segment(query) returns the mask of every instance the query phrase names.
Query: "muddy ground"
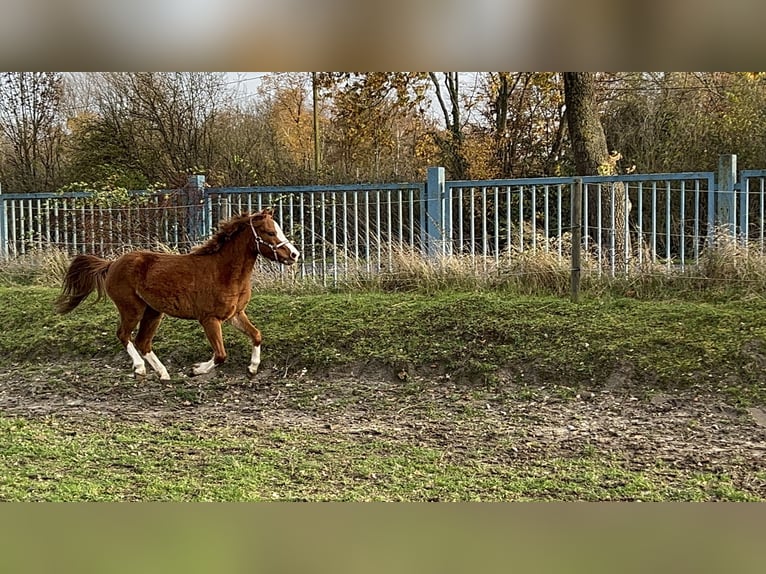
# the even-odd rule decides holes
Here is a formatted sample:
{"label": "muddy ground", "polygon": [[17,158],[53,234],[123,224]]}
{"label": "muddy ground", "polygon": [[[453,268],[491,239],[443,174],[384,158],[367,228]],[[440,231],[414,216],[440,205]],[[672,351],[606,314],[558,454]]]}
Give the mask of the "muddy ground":
{"label": "muddy ground", "polygon": [[251,380],[234,365],[226,364],[211,376],[192,378],[172,368],[173,380],[165,383],[152,374],[142,381],[133,380],[123,357],[112,360],[70,361],[62,364],[16,363],[0,368],[0,413],[6,416],[39,417],[54,416],[71,420],[97,416],[128,422],[167,423],[184,422],[261,432],[276,429],[298,429],[316,433],[335,433],[351,440],[364,435],[437,448],[449,457],[506,463],[554,457],[575,458],[605,452],[631,470],[661,468],[726,474],[736,486],[766,500],[766,407],[735,407],[719,395],[707,394],[699,389],[667,390],[637,389],[618,373],[603,385],[589,389],[572,389],[565,385],[527,384],[500,379],[490,384],[452,381],[447,375],[417,377],[373,367],[355,367],[319,376],[285,368],[268,367]]}

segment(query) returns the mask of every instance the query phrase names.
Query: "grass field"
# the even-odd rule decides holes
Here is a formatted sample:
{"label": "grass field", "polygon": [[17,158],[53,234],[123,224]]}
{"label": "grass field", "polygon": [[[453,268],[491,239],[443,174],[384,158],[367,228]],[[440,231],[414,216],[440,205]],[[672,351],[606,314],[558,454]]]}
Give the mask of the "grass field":
{"label": "grass field", "polygon": [[587,299],[577,306],[560,297],[512,295],[501,291],[411,293],[255,294],[248,312],[265,336],[262,372],[253,380],[244,375],[249,353],[244,337],[230,328],[223,330],[230,358],[215,375],[201,379],[187,376],[191,363],[209,358],[210,351],[197,323],[165,319],[154,348],[169,369],[173,380],[133,380],[129,360],[115,339],[116,313],[110,302],[86,303],[67,317],[52,314],[55,288],[36,286],[0,287],[0,500],[766,500],[766,473],[761,462],[766,449],[766,428],[761,419],[766,401],[766,301],[756,296],[723,300],[640,300],[623,297]]}

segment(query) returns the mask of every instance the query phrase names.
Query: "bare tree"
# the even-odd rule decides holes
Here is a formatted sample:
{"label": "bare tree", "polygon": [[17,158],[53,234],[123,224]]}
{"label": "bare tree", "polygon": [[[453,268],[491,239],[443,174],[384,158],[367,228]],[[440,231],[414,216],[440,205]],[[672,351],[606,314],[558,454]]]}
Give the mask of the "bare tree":
{"label": "bare tree", "polygon": [[104,73],[97,77],[96,113],[91,120],[87,133],[92,144],[83,151],[94,155],[92,163],[108,163],[138,170],[150,180],[161,180],[172,184],[183,182],[185,175],[193,171],[211,174],[215,172],[218,161],[214,139],[216,123],[224,110],[229,108],[231,100],[224,73],[200,72],[168,73],[144,72],[140,73]]}
{"label": "bare tree", "polygon": [[428,72],[435,90],[436,98],[443,115],[448,135],[447,139],[436,133],[437,143],[443,151],[447,166],[453,179],[465,179],[468,171],[468,163],[464,150],[464,137],[461,117],[460,84],[458,72],[442,72],[443,83],[449,102],[448,106],[442,91],[442,85],[435,72]]}
{"label": "bare tree", "polygon": [[563,93],[558,74],[547,72],[490,72],[482,75],[483,99],[482,116],[492,139],[493,177],[527,177],[559,174],[565,122],[563,118]]}
{"label": "bare tree", "polygon": [[0,150],[0,175],[6,187],[16,192],[49,191],[57,187],[59,182],[60,151],[63,135],[63,120],[60,111],[63,75],[57,72],[2,72],[0,76]]}

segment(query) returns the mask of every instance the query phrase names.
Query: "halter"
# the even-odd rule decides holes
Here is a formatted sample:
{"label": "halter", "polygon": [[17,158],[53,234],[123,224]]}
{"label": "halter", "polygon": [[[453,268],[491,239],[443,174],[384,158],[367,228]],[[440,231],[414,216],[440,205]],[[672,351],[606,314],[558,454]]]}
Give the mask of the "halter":
{"label": "halter", "polygon": [[276,252],[276,250],[290,243],[287,239],[277,244],[273,244],[269,243],[262,239],[254,227],[252,221],[252,217],[248,220],[254,237],[255,238],[256,246],[260,254],[260,248],[257,246],[264,245],[268,247],[272,250],[275,259],[279,262],[280,258]]}

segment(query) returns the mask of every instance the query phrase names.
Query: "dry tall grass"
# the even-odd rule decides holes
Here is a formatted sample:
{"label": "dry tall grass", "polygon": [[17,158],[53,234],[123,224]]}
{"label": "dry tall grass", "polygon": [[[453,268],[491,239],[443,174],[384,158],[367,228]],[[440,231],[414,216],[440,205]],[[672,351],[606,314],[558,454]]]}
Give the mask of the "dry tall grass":
{"label": "dry tall grass", "polygon": [[[337,256],[335,272],[312,272],[309,263],[288,268],[260,260],[252,277],[255,291],[290,292],[367,291],[414,291],[427,293],[442,290],[503,290],[526,295],[541,294],[567,296],[570,288],[570,246],[565,237],[560,256],[557,243],[548,245],[548,250],[541,248],[506,254],[499,258],[463,255],[429,258],[412,249],[396,248],[383,254],[380,264]],[[766,291],[766,254],[757,246],[745,246],[723,235],[702,252],[698,261],[681,269],[677,264],[652,259],[647,252],[643,257],[633,257],[625,267],[612,274],[611,268],[592,253],[583,253],[581,272],[581,293],[592,296],[616,295],[647,299],[671,296],[689,296],[725,294],[759,296]],[[54,249],[43,249],[29,252],[17,258],[0,261],[0,285],[27,285],[60,286],[71,258],[65,251]]]}
{"label": "dry tall grass", "polygon": [[61,285],[69,265],[71,258],[67,252],[54,248],[33,250],[17,257],[5,260],[0,259],[0,285],[40,285],[44,286]]}

